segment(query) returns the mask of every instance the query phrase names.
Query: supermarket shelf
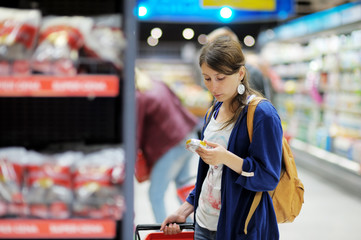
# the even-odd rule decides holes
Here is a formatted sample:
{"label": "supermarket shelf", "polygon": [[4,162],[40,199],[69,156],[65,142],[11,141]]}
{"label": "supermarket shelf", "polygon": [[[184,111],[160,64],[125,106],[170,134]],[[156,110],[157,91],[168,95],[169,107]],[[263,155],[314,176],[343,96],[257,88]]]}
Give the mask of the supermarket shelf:
{"label": "supermarket shelf", "polygon": [[356,196],[361,198],[361,168],[359,163],[352,161],[336,154],[334,154],[304,142],[293,138],[290,144],[295,157],[296,164],[316,174],[316,175],[324,178],[331,183]]}
{"label": "supermarket shelf", "polygon": [[[121,27],[126,33],[128,43],[124,60],[124,68],[118,69],[111,63],[95,58],[91,58],[80,48],[78,61],[73,62],[79,75],[71,76],[40,75],[40,72],[30,68],[23,71],[15,71],[12,59],[5,59],[9,66],[2,74],[11,74],[0,77],[0,147],[15,146],[22,146],[32,150],[42,150],[52,146],[66,149],[69,146],[79,145],[118,144],[123,142],[123,136],[129,137],[131,142],[133,132],[128,131],[123,133],[123,129],[131,129],[128,122],[134,122],[134,109],[123,111],[124,104],[132,100],[123,100],[123,95],[127,95],[123,87],[125,81],[134,86],[133,80],[134,76],[125,73],[134,71],[135,49],[131,47],[136,43],[134,34],[136,21],[132,13],[135,6],[135,1],[95,0],[87,3],[82,0],[66,0],[62,1],[48,0],[41,0],[36,2],[35,8],[40,10],[42,16],[83,16],[96,17],[106,14],[117,15]],[[0,218],[0,239],[132,239],[133,229],[130,225],[133,221],[133,201],[132,196],[133,182],[129,180],[131,174],[127,174],[125,182],[121,188],[125,198],[126,211],[121,221],[110,219],[88,219],[84,218],[59,220],[51,219],[31,219],[21,215],[16,218]],[[30,0],[13,1],[12,7],[22,9],[29,9],[34,8],[34,2]],[[132,160],[132,149],[127,147],[127,173],[134,165]],[[16,50],[23,49],[15,44]]]}

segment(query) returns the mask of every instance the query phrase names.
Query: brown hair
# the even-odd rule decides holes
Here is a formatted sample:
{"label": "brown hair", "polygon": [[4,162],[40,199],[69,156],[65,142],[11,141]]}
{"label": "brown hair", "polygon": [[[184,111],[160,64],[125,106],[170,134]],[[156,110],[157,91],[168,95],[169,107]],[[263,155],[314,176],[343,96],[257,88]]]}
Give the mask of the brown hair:
{"label": "brown hair", "polygon": [[[242,51],[241,44],[228,36],[222,36],[217,38],[203,46],[199,59],[199,65],[207,64],[210,68],[220,73],[227,75],[231,75],[237,73],[241,67],[245,65],[245,57]],[[241,95],[237,94],[231,101],[231,109],[234,113],[234,117],[225,123],[225,127],[234,122],[236,122],[240,114],[247,103],[247,96],[252,94],[261,95],[250,87],[248,81],[248,74],[246,68],[246,72],[243,79],[242,83],[245,87],[245,93]]]}

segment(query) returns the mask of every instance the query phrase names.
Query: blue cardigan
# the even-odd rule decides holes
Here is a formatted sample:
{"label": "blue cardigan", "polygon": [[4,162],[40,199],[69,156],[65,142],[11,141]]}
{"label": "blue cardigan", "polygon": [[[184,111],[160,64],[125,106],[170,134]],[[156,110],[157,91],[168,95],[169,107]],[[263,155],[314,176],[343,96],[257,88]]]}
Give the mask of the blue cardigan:
{"label": "blue cardigan", "polygon": [[[279,180],[281,168],[282,146],[282,139],[283,133],[279,116],[276,110],[269,101],[262,101],[257,107],[255,112],[254,119],[253,139],[251,145],[247,129],[247,119],[246,114],[249,106],[245,107],[231,133],[228,145],[228,150],[244,159],[243,167],[243,171],[248,172],[254,172],[254,177],[246,177],[235,172],[226,166],[223,167],[222,181],[221,186],[221,206],[219,219],[217,229],[217,240],[230,240],[241,239],[264,240],[272,240],[279,239],[279,234],[277,222],[271,198],[267,191],[273,190],[277,185]],[[197,207],[203,182],[207,174],[209,165],[204,162],[200,159],[199,162],[196,186],[187,198],[187,201],[194,206],[195,214]],[[248,225],[248,235],[244,234],[244,225],[255,194],[258,190],[264,192],[261,201]],[[217,114],[222,103],[216,103],[214,110]],[[202,140],[203,137],[205,126],[202,132]]]}

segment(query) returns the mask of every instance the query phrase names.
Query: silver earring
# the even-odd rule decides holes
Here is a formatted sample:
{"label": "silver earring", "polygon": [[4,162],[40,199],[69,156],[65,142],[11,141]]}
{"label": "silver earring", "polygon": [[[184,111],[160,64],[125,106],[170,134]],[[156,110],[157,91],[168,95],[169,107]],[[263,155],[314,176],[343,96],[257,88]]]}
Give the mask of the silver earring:
{"label": "silver earring", "polygon": [[240,95],[244,94],[245,90],[245,87],[241,82],[238,86],[237,90]]}

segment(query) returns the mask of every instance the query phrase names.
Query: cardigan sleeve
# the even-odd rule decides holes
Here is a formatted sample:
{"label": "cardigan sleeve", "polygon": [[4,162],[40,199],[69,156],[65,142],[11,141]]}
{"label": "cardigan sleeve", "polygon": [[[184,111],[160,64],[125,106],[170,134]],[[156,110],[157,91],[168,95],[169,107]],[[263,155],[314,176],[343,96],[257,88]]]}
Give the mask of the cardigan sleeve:
{"label": "cardigan sleeve", "polygon": [[191,191],[186,199],[187,202],[194,206],[195,192],[196,188],[192,188],[194,189]]}
{"label": "cardigan sleeve", "polygon": [[248,156],[244,158],[242,170],[245,172],[252,172],[251,176],[247,176],[247,174],[241,175],[237,178],[237,183],[242,185],[247,189],[253,191],[271,191],[277,186],[280,176],[282,161],[282,143],[283,133],[280,119],[275,108],[268,102],[262,102],[257,106],[254,117],[253,128],[253,137],[248,149]]}

